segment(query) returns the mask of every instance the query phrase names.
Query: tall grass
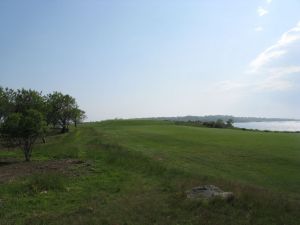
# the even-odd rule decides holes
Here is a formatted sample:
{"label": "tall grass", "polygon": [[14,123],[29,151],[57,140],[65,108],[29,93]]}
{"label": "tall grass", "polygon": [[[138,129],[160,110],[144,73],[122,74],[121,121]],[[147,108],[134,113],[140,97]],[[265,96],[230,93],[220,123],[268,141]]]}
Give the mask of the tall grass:
{"label": "tall grass", "polygon": [[61,174],[55,173],[51,173],[47,172],[49,173],[43,173],[35,174],[28,179],[24,184],[24,191],[28,193],[34,194],[49,191],[60,191],[64,190],[65,186],[65,182],[64,179],[65,179]]}

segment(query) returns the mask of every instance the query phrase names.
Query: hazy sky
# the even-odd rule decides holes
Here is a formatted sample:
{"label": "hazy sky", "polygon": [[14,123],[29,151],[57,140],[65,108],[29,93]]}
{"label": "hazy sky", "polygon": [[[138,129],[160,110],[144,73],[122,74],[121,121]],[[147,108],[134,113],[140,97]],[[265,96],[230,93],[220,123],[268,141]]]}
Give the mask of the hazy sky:
{"label": "hazy sky", "polygon": [[84,0],[0,0],[0,86],[15,88],[33,88],[47,93],[55,90],[70,94],[77,98],[79,104],[87,113],[89,120],[98,120],[117,117],[122,118],[134,117],[221,114],[244,116],[291,117],[300,118],[300,0],[253,0],[249,1],[233,0]]}

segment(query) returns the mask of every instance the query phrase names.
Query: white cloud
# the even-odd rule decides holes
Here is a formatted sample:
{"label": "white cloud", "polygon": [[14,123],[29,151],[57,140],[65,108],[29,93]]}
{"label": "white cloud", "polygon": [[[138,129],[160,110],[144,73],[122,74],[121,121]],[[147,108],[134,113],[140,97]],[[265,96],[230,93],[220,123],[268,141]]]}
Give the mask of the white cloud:
{"label": "white cloud", "polygon": [[296,26],[286,32],[282,34],[278,41],[273,45],[269,47],[257,56],[250,64],[251,72],[256,74],[260,76],[260,81],[255,84],[255,89],[259,91],[263,90],[282,91],[291,89],[295,85],[290,79],[292,75],[296,74],[300,74],[300,66],[298,60],[299,56],[300,44],[300,21]]}
{"label": "white cloud", "polygon": [[280,57],[285,54],[286,54],[286,50],[284,50],[276,49],[276,48],[272,46],[263,52],[259,55],[257,57],[254,61],[252,61],[250,65],[252,68],[253,69],[252,72],[256,71],[261,67],[268,63],[272,60]]}
{"label": "white cloud", "polygon": [[288,46],[297,41],[300,40],[300,21],[295,27],[284,33],[283,34],[279,40],[275,44],[271,46],[261,53],[252,61],[250,65],[252,69],[252,71],[256,71],[260,69],[262,67],[269,63],[273,60],[279,58],[284,55],[288,53]]}
{"label": "white cloud", "polygon": [[260,32],[264,30],[265,29],[261,26],[257,26],[255,29],[256,32]]}
{"label": "white cloud", "polygon": [[258,6],[257,12],[259,16],[263,16],[269,13],[269,11],[260,6],[259,8]]}
{"label": "white cloud", "polygon": [[272,3],[272,0],[266,0],[267,3],[270,4]]}
{"label": "white cloud", "polygon": [[299,88],[299,84],[295,83],[295,78],[300,75],[300,63],[298,60],[300,56],[300,21],[296,26],[281,35],[281,36],[275,44],[269,47],[257,56],[250,64],[251,72],[246,74],[238,80],[229,80],[218,83],[215,89],[224,94],[231,93],[239,94],[250,93],[257,93],[269,91],[286,91],[295,88]]}
{"label": "white cloud", "polygon": [[[300,89],[300,64],[299,60],[300,56],[300,21],[296,26],[281,35],[276,42],[261,53],[250,63],[251,73],[246,73],[233,79],[215,83],[203,90],[203,96],[210,96],[211,102],[222,102],[222,110],[231,110],[240,106],[239,110],[247,109],[247,113],[251,110],[257,112],[259,105],[264,112],[273,111],[280,111],[285,108],[279,105],[275,105],[281,102],[275,98],[270,99],[269,96],[276,92],[276,93],[280,92],[283,97],[291,91],[296,91]],[[209,105],[211,111],[214,109],[214,104]],[[285,104],[283,100],[282,104]]]}

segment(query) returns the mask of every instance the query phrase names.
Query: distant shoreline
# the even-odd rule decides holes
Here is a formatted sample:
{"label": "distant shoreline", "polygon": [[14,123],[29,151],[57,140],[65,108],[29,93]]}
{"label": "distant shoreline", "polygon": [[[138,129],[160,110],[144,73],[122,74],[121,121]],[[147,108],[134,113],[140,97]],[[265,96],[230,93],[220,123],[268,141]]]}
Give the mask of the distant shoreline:
{"label": "distant shoreline", "polygon": [[228,115],[209,115],[205,116],[196,116],[168,117],[157,117],[141,118],[138,119],[142,119],[159,120],[178,121],[186,122],[190,121],[194,122],[195,121],[207,122],[212,121],[216,121],[220,119],[224,121],[228,121],[230,119],[234,121],[234,123],[253,122],[276,122],[295,121],[300,121],[300,119],[282,118],[275,118],[255,117],[239,117]]}

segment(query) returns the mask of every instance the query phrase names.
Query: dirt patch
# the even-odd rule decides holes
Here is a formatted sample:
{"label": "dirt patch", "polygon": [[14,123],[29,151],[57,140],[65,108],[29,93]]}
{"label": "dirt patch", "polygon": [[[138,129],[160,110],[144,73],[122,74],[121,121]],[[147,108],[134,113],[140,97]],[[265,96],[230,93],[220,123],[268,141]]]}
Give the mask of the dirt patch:
{"label": "dirt patch", "polygon": [[2,159],[0,162],[0,183],[10,182],[15,180],[18,178],[28,176],[37,173],[56,172],[64,174],[70,176],[78,176],[88,170],[84,168],[90,167],[90,163],[81,160],[75,159],[54,160],[46,161],[32,161],[30,162],[18,161],[14,159]]}

